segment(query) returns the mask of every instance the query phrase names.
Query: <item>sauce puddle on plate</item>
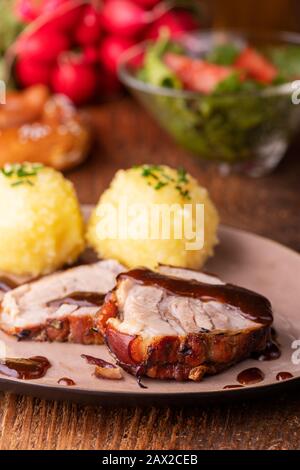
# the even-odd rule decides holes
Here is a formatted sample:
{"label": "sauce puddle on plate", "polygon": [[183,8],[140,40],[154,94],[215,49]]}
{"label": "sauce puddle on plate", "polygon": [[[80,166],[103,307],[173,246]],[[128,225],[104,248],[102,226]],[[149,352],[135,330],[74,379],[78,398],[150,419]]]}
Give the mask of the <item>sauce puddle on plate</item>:
{"label": "sauce puddle on plate", "polygon": [[57,383],[60,384],[62,384],[68,386],[73,386],[77,384],[71,379],[66,377],[63,377],[59,379]]}
{"label": "sauce puddle on plate", "polygon": [[282,371],[284,372],[279,372],[276,376],[276,380],[278,381],[282,381],[287,380],[294,377],[290,372],[286,372]]}
{"label": "sauce puddle on plate", "polygon": [[272,341],[269,342],[268,342],[266,347],[263,351],[259,351],[251,354],[251,358],[261,361],[269,361],[278,359],[281,355],[281,353],[278,344]]}
{"label": "sauce puddle on plate", "polygon": [[36,356],[25,359],[26,358],[7,358],[0,361],[0,374],[19,379],[28,380],[38,379],[44,376],[51,365],[47,358],[40,356]]}
{"label": "sauce puddle on plate", "polygon": [[238,382],[243,385],[248,385],[257,383],[263,381],[265,376],[263,372],[258,368],[253,367],[255,368],[249,368],[244,370],[238,374],[237,379]]}

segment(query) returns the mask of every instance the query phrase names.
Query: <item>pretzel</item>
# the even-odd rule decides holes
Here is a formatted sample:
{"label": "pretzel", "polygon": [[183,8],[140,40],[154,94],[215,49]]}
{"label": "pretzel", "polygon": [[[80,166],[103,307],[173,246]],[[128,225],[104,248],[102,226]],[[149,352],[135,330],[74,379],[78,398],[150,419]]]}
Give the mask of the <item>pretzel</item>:
{"label": "pretzel", "polygon": [[14,91],[7,94],[6,104],[0,106],[0,167],[7,163],[21,163],[25,161],[40,162],[60,170],[68,169],[82,162],[87,155],[91,141],[89,128],[84,118],[75,108],[69,99],[63,95],[56,95],[50,96],[48,89],[40,84],[21,91]]}

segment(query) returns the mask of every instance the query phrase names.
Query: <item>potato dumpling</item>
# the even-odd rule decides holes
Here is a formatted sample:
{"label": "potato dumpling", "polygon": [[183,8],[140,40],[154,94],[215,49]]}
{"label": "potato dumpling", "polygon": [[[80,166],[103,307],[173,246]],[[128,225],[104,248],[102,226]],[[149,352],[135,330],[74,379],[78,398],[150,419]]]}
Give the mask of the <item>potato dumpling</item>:
{"label": "potato dumpling", "polygon": [[17,275],[28,275],[37,276],[49,273],[64,265],[74,262],[84,248],[84,226],[79,204],[72,183],[64,178],[62,174],[52,169],[39,164],[24,164],[6,165],[0,172],[0,270]]}
{"label": "potato dumpling", "polygon": [[[219,219],[217,211],[208,194],[207,190],[198,184],[196,180],[181,168],[176,170],[162,165],[142,165],[130,169],[118,171],[112,181],[110,186],[102,195],[96,208],[93,212],[88,224],[87,235],[87,240],[90,246],[94,248],[100,257],[117,259],[121,263],[129,267],[142,266],[154,268],[160,263],[197,269],[201,268],[209,256],[213,255],[213,249],[217,241],[216,233]],[[199,204],[204,206],[204,221],[202,227],[204,234],[204,245],[191,249],[190,243],[196,240],[187,235],[182,227],[182,236],[178,230],[179,225],[183,226],[183,221],[195,231],[196,227],[201,229],[201,221],[196,214],[196,208]],[[149,230],[147,237],[128,230],[128,226],[137,228],[150,227],[160,230],[156,239]],[[171,215],[163,215],[161,219],[153,219],[151,214],[154,206],[164,208],[172,208]],[[109,230],[115,223],[117,212],[119,217],[117,231]],[[165,232],[168,224],[161,228],[168,218],[170,222],[169,234]],[[142,210],[137,210],[136,203],[141,206]],[[125,218],[130,223],[126,222],[126,231],[124,227]]]}

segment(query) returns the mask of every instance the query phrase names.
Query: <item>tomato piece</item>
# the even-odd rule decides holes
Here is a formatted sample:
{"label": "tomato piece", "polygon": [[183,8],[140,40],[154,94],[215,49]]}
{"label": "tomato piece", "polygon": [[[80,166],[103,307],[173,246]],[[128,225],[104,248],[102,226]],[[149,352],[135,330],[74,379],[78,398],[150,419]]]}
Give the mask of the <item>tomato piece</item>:
{"label": "tomato piece", "polygon": [[164,58],[165,63],[176,75],[182,82],[186,88],[192,91],[197,91],[206,94],[208,94],[212,92],[220,82],[224,80],[234,73],[235,69],[233,67],[216,65],[202,60],[189,58],[185,56],[172,53],[167,53]]}
{"label": "tomato piece", "polygon": [[235,63],[235,67],[246,71],[247,75],[256,80],[267,84],[271,83],[277,76],[278,72],[275,66],[266,58],[260,53],[253,48],[247,46],[241,53],[238,57]]}

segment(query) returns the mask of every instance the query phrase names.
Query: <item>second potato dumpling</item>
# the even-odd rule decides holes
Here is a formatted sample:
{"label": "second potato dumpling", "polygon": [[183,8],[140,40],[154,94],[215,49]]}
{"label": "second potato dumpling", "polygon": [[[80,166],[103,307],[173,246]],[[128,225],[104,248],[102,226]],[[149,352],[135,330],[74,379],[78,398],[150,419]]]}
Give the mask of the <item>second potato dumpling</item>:
{"label": "second potato dumpling", "polygon": [[[110,186],[101,196],[99,202],[90,219],[87,232],[87,239],[90,246],[94,248],[100,257],[107,258],[114,258],[128,267],[143,266],[155,268],[159,263],[196,269],[200,269],[211,254],[217,241],[217,228],[219,220],[217,210],[212,202],[206,189],[199,185],[197,181],[182,168],[176,169],[161,165],[140,165],[127,170],[118,171],[112,181]],[[204,210],[204,221],[201,217],[201,211],[197,208],[201,206]],[[205,238],[201,242],[202,234]]]}

